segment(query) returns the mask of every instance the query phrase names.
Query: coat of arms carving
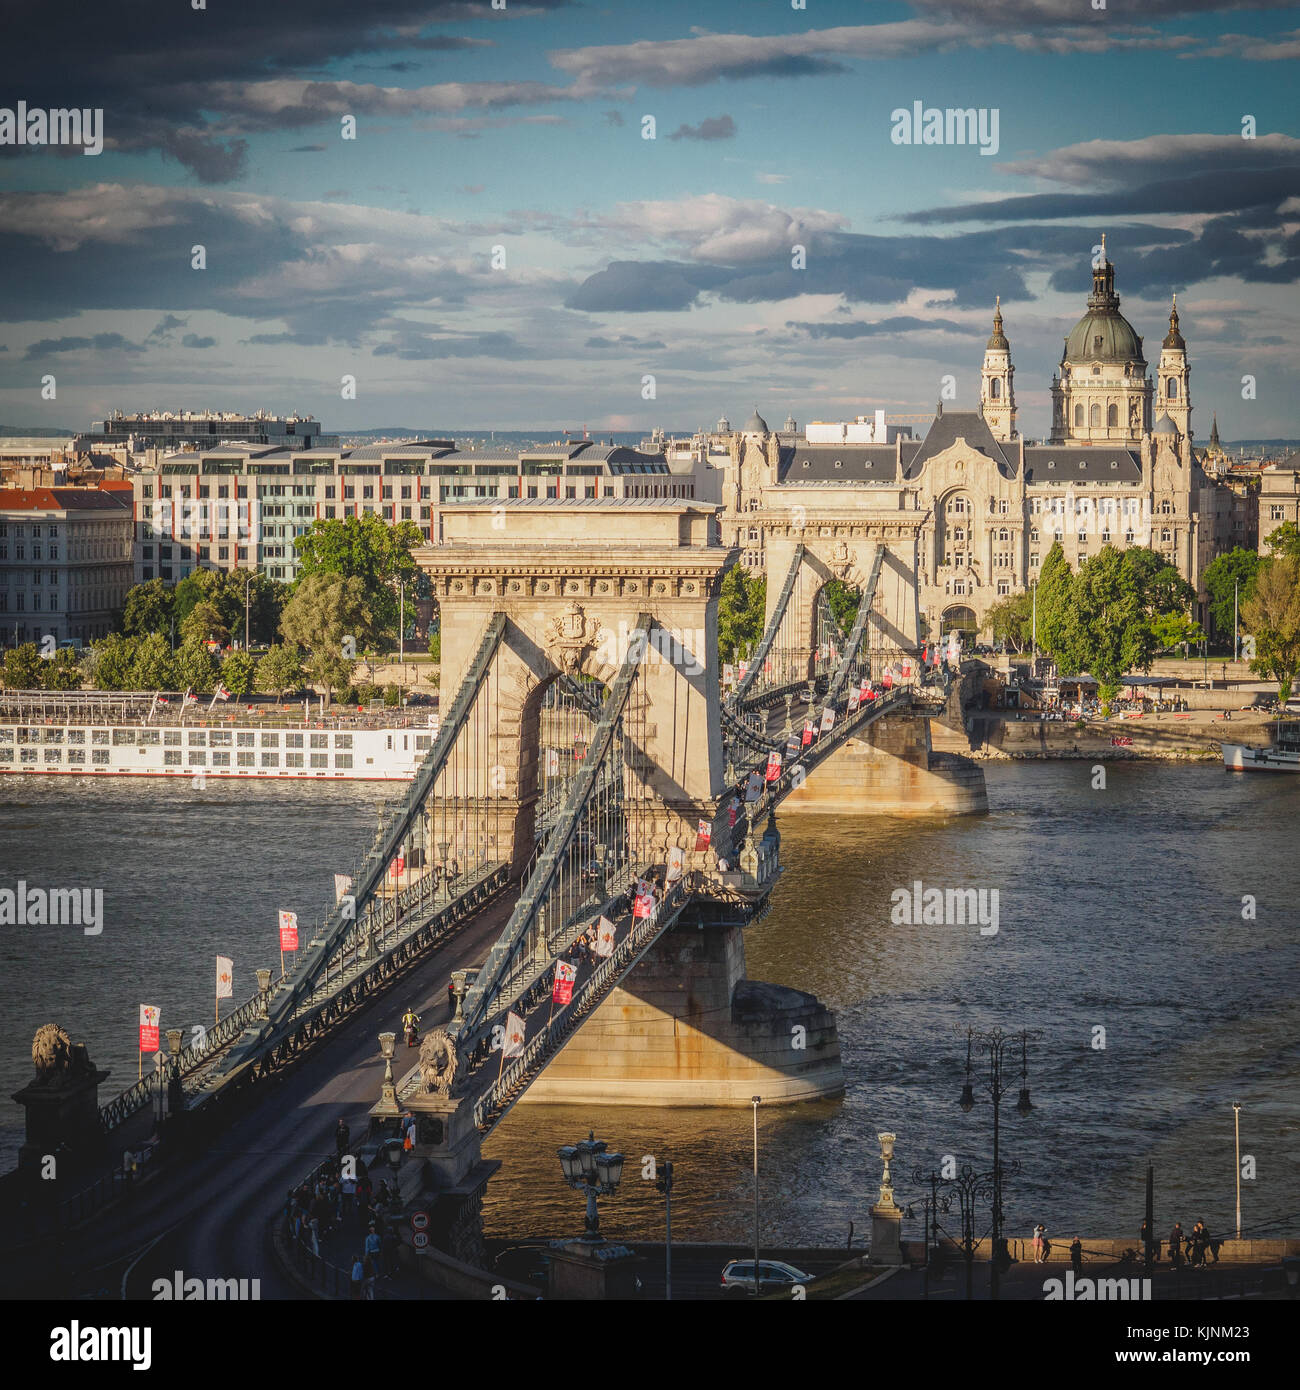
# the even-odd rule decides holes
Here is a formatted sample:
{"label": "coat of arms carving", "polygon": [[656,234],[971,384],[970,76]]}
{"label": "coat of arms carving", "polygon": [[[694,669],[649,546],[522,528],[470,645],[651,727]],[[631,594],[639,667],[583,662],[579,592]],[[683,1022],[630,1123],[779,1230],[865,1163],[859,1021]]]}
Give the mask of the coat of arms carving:
{"label": "coat of arms carving", "polygon": [[570,602],[561,614],[551,619],[546,628],[545,650],[549,658],[567,674],[573,675],[578,672],[586,652],[596,644],[601,628],[600,620],[587,614],[578,602]]}

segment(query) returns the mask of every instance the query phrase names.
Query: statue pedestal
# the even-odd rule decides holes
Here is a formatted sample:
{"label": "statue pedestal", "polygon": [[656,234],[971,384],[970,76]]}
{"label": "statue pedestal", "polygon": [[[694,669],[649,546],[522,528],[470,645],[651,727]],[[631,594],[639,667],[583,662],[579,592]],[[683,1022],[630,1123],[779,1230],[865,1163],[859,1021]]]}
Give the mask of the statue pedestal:
{"label": "statue pedestal", "polygon": [[76,1169],[96,1162],[103,1154],[106,1140],[99,1121],[98,1087],[110,1074],[108,1070],[98,1069],[90,1062],[84,1045],[72,1045],[69,1064],[48,1070],[11,1097],[26,1109],[26,1140],[19,1152],[19,1171],[38,1174],[47,1156],[55,1154],[60,1167]]}
{"label": "statue pedestal", "polygon": [[887,1204],[878,1203],[870,1209],[872,1220],[872,1237],[870,1249],[870,1262],[874,1265],[901,1265],[903,1261],[901,1245],[901,1231],[902,1209],[892,1203]]}
{"label": "statue pedestal", "polygon": [[553,1242],[550,1251],[548,1295],[552,1299],[585,1300],[631,1299],[637,1296],[637,1271],[645,1262],[625,1246],[601,1240],[580,1239]]}

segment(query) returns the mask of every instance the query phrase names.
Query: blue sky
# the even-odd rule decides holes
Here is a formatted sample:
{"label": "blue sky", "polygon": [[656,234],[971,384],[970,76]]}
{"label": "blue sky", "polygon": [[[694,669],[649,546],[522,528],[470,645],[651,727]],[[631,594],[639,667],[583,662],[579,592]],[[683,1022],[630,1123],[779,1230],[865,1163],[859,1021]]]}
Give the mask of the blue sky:
{"label": "blue sky", "polygon": [[[956,377],[959,404],[973,404],[995,294],[1001,293],[1024,433],[1046,432],[1050,376],[1089,288],[1091,250],[1105,229],[1124,306],[1155,364],[1173,290],[1192,357],[1195,432],[1204,440],[1215,409],[1225,438],[1299,435],[1293,391],[1300,266],[1300,138],[1292,77],[1300,48],[1300,10],[1265,0],[1220,7],[1202,0],[1024,0],[765,3],[484,5],[451,0],[224,1],[200,12],[162,0],[96,7],[22,0],[2,107],[102,106],[106,147],[101,155],[0,147],[0,422],[81,426],[113,406],[304,410],[340,431],[380,426],[686,428],[758,406],[772,421],[932,409],[944,375]],[[891,111],[914,104],[997,110],[999,148],[892,143]],[[343,375],[356,376],[356,400],[341,399]],[[207,269],[190,268],[194,244],[206,247]],[[341,117],[355,116],[356,139],[341,139]],[[806,269],[791,269],[793,246],[806,247]]]}

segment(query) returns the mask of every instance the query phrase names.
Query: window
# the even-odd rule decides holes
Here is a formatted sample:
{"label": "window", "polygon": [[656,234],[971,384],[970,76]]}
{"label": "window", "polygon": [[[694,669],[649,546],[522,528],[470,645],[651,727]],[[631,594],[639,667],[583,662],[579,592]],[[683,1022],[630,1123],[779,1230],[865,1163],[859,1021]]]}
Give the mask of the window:
{"label": "window", "polygon": [[246,752],[236,752],[237,767],[252,768],[255,764],[255,753],[248,751]]}
{"label": "window", "polygon": [[179,767],[181,765],[182,755],[180,749],[174,750],[165,750],[163,756],[164,766],[175,766]]}
{"label": "window", "polygon": [[1283,505],[1277,505],[1275,504],[1270,506],[1270,519],[1277,521],[1283,520],[1285,515],[1285,509]]}
{"label": "window", "polygon": [[230,753],[222,751],[213,751],[211,755],[212,763],[212,767],[230,767]]}
{"label": "window", "polygon": [[1118,424],[1118,409],[1116,404],[1110,404],[1107,409],[1107,425],[1115,428]]}
{"label": "window", "polygon": [[302,753],[286,752],[284,756],[286,768],[303,768],[304,757]]}
{"label": "window", "polygon": [[992,399],[997,400],[1001,398],[1001,384],[1000,379],[994,378],[991,383],[991,395]]}
{"label": "window", "polygon": [[264,752],[261,755],[261,765],[264,767],[273,767],[278,768],[279,762],[279,754],[275,752]]}
{"label": "window", "polygon": [[1074,414],[1074,423],[1076,427],[1082,427],[1084,416],[1083,408],[1082,404],[1076,404]]}
{"label": "window", "polygon": [[1039,566],[1040,562],[1040,557],[1038,552],[1031,552],[1029,559],[1030,567],[1035,568]]}
{"label": "window", "polygon": [[310,753],[310,767],[314,769],[323,769],[328,767],[328,755],[324,753]]}
{"label": "window", "polygon": [[1167,379],[1166,390],[1166,395],[1167,399],[1176,399],[1178,396],[1178,383],[1176,378],[1171,377]]}
{"label": "window", "polygon": [[1090,410],[1090,427],[1099,427],[1101,422],[1101,406],[1097,403],[1093,403]]}
{"label": "window", "polygon": [[351,769],[353,762],[352,754],[338,754],[335,758],[335,764],[337,769]]}

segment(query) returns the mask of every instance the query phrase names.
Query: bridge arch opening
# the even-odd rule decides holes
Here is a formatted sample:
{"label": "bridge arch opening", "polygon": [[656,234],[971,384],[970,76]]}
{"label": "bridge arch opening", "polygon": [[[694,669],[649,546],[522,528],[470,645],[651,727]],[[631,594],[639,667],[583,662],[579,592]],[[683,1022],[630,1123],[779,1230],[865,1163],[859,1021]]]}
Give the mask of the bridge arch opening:
{"label": "bridge arch opening", "polygon": [[961,632],[965,641],[974,642],[978,636],[979,624],[974,610],[965,605],[951,605],[942,612],[939,637],[944,638],[951,632],[956,631]]}

